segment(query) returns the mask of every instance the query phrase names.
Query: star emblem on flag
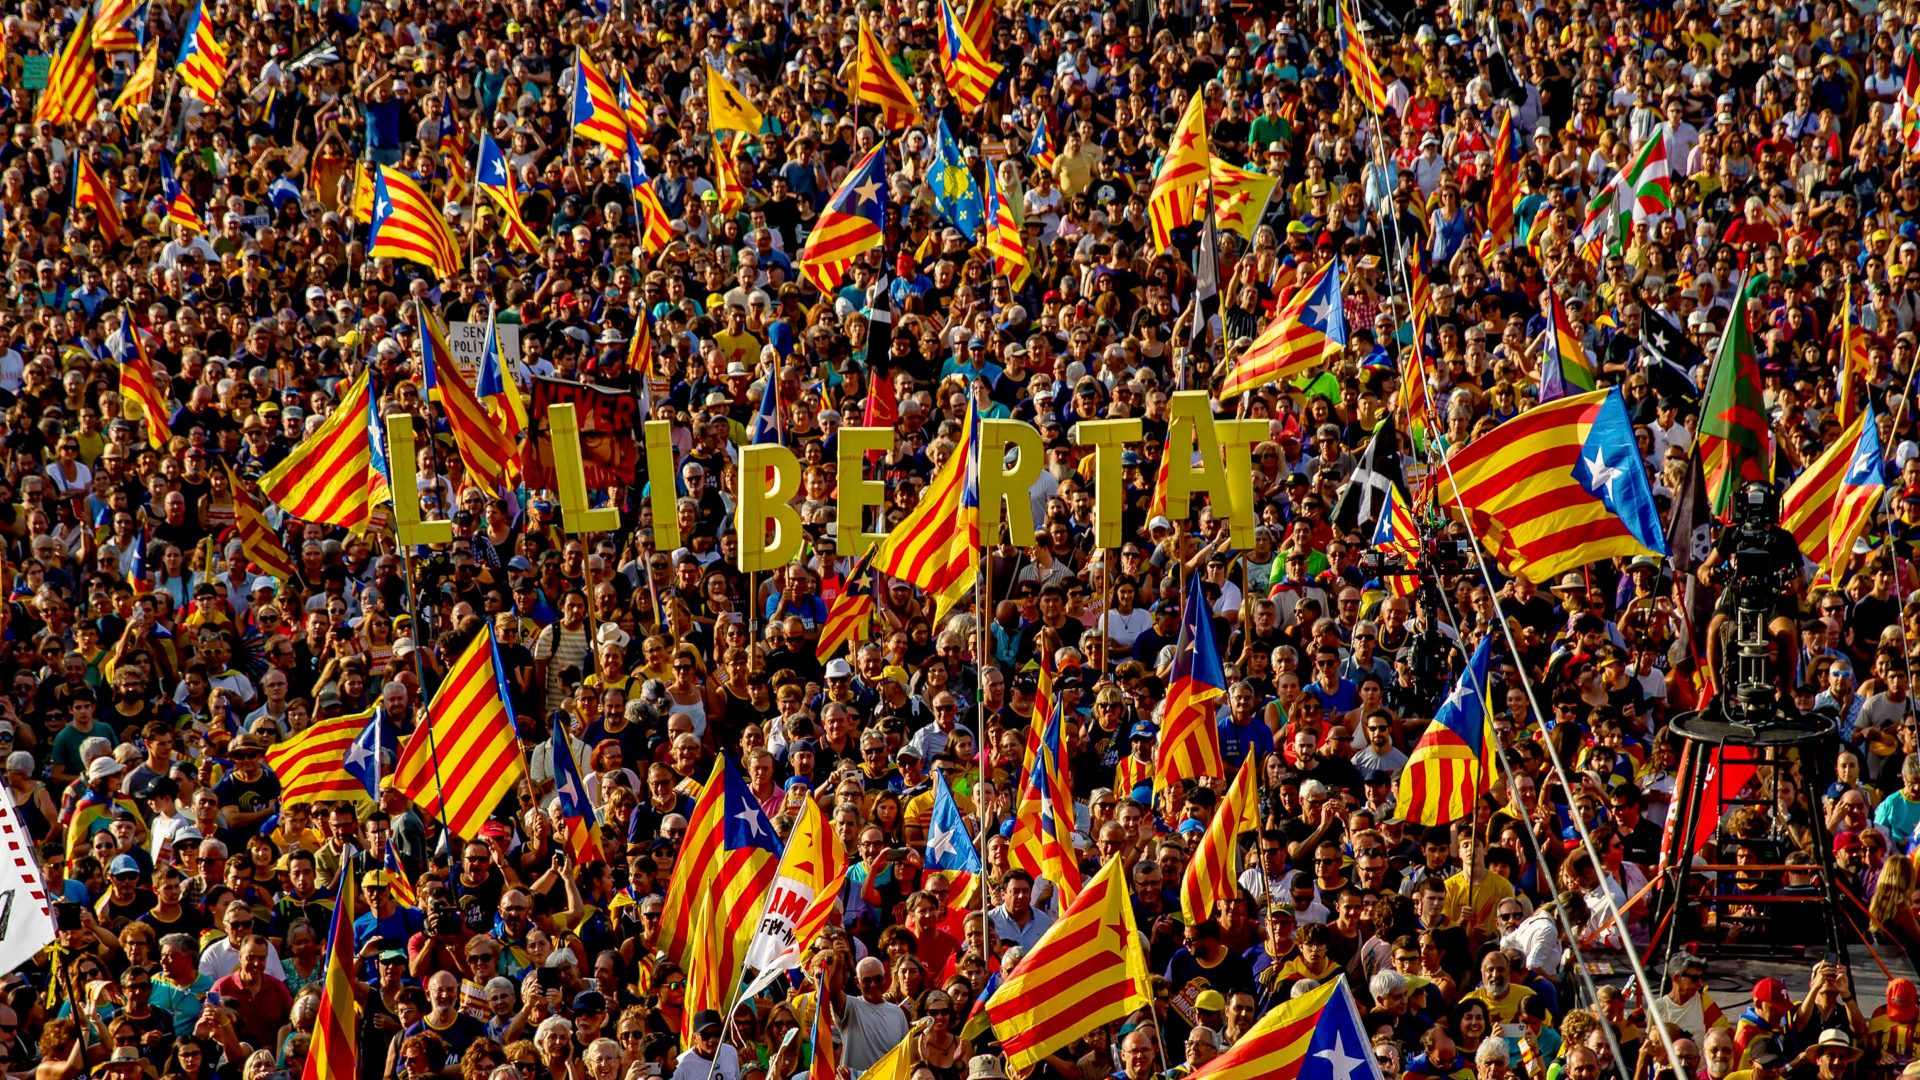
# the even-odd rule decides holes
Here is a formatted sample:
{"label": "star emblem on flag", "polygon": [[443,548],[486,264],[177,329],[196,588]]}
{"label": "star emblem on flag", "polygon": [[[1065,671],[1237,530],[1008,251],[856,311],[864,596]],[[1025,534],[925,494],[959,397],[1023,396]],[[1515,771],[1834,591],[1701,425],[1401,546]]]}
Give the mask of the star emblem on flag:
{"label": "star emblem on flag", "polygon": [[1604,446],[1595,449],[1593,457],[1584,459],[1589,476],[1589,491],[1604,498],[1608,496],[1621,473],[1621,469],[1606,462]]}
{"label": "star emblem on flag", "polygon": [[1333,1045],[1316,1052],[1314,1056],[1329,1063],[1335,1080],[1351,1080],[1359,1072],[1364,1063],[1363,1059],[1346,1053],[1341,1043],[1339,1035],[1333,1037]]}

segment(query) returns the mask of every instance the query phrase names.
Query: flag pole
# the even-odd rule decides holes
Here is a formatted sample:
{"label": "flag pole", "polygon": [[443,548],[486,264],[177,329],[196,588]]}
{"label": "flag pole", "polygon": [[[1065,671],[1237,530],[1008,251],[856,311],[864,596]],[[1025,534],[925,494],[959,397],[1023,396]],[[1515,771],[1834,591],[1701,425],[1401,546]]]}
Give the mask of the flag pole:
{"label": "flag pole", "polygon": [[[419,683],[422,700],[415,708],[428,714],[425,723],[430,758],[434,769],[435,797],[434,815],[442,829],[442,842],[452,832],[445,815],[442,772],[426,697],[427,685],[420,653],[425,640],[424,623],[418,601],[411,545],[403,543],[399,534],[397,518],[390,513],[389,522],[393,528],[395,544],[401,555],[408,610],[415,639],[413,659],[416,678]],[[371,364],[366,361],[366,330],[364,320],[361,325],[359,346],[362,361],[367,367],[369,405],[375,415],[379,415]],[[369,425],[369,441],[379,438],[383,428],[379,425]],[[389,483],[389,496],[396,500],[401,496],[393,492]]]}
{"label": "flag pole", "polygon": [[[987,664],[993,661],[991,630],[987,617],[991,607],[990,557],[991,547],[983,542],[975,585],[978,613],[976,670],[984,673]],[[975,843],[981,867],[975,877],[975,885],[980,895],[983,940],[990,940],[991,870],[986,860],[984,839],[989,833],[987,802],[979,797],[979,787],[976,783],[974,802],[980,842]],[[976,686],[976,755],[983,764],[981,782],[985,780],[984,763],[987,759],[987,716],[983,684]],[[1014,813],[1018,813],[1018,770],[1016,766],[1011,791]],[[1007,683],[1008,696],[1011,701],[1011,684]]]}

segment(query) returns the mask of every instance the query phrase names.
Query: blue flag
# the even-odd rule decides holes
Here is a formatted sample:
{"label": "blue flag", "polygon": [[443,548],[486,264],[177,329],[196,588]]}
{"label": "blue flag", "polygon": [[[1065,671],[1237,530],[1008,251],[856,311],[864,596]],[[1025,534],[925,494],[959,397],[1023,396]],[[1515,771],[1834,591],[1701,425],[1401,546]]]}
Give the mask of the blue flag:
{"label": "blue flag", "polygon": [[1591,424],[1573,469],[1573,478],[1620,520],[1632,536],[1650,551],[1664,556],[1667,552],[1664,529],[1653,500],[1652,492],[1619,387],[1611,389]]}
{"label": "blue flag", "polygon": [[965,161],[962,150],[954,139],[943,118],[939,126],[936,148],[936,158],[929,171],[928,181],[937,214],[948,221],[970,240],[975,240],[984,222],[984,205],[980,189]]}
{"label": "blue flag", "polygon": [[389,749],[398,752],[398,736],[387,719],[384,708],[376,707],[372,716],[348,749],[344,765],[345,771],[359,780],[366,789],[370,798],[377,799],[383,765],[382,758]]}
{"label": "blue flag", "polygon": [[982,872],[982,863],[966,824],[943,773],[936,772],[934,779],[934,803],[929,821],[925,851],[925,868],[929,870],[958,871],[976,874]]}

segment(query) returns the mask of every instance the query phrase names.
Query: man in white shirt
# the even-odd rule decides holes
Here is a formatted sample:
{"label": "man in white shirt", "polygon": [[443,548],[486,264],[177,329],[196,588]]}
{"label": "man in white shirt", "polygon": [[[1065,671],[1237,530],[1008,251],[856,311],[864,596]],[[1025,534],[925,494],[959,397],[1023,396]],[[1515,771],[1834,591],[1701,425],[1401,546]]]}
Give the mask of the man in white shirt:
{"label": "man in white shirt", "polygon": [[[1501,947],[1519,950],[1524,960],[1523,980],[1542,978],[1558,985],[1564,947],[1553,904],[1544,905],[1528,916],[1521,899],[1508,897],[1499,903],[1497,916],[1502,936],[1500,940]],[[1558,907],[1573,926],[1585,925],[1589,914],[1583,897],[1578,894],[1565,894]]]}
{"label": "man in white shirt", "polygon": [[681,1054],[671,1080],[707,1080],[711,1077],[721,1080],[739,1080],[739,1058],[735,1048],[722,1042],[723,1019],[717,1010],[708,1009],[697,1012],[694,1019],[695,1034],[692,1046]]}
{"label": "man in white shirt", "polygon": [[843,1034],[842,1063],[856,1076],[861,1075],[908,1036],[909,1025],[905,1012],[897,1005],[884,999],[888,981],[886,964],[877,957],[864,957],[852,968],[856,992],[848,994],[846,985],[848,957],[836,951],[825,973],[825,990]]}
{"label": "man in white shirt", "polygon": [[[251,907],[243,900],[236,899],[229,902],[224,912],[223,927],[227,936],[205,948],[200,956],[199,969],[209,980],[216,981],[238,970],[240,955],[236,942],[246,940],[252,936],[255,919]],[[269,941],[266,974],[270,977],[284,981],[284,968],[274,946]]]}

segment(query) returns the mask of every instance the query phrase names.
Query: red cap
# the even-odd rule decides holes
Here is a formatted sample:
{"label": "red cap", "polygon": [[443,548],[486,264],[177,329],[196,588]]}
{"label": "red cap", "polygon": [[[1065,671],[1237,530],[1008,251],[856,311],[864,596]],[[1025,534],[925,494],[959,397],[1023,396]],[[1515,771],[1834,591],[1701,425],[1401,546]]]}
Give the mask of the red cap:
{"label": "red cap", "polygon": [[1886,993],[1887,1014],[1898,1023],[1912,1023],[1920,1013],[1920,996],[1913,981],[1897,977],[1889,982]]}
{"label": "red cap", "polygon": [[1861,842],[1857,833],[1850,830],[1838,832],[1833,838],[1832,847],[1836,854],[1843,850],[1858,850],[1861,846]]}
{"label": "red cap", "polygon": [[1784,982],[1778,978],[1768,977],[1756,982],[1752,992],[1752,1000],[1757,1004],[1767,1003],[1790,1009],[1792,1004]]}

